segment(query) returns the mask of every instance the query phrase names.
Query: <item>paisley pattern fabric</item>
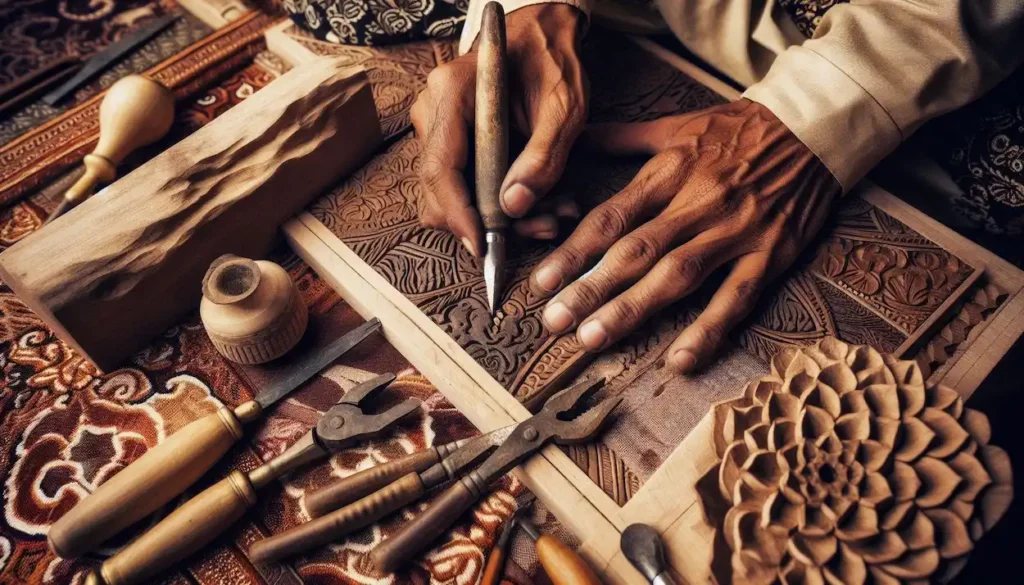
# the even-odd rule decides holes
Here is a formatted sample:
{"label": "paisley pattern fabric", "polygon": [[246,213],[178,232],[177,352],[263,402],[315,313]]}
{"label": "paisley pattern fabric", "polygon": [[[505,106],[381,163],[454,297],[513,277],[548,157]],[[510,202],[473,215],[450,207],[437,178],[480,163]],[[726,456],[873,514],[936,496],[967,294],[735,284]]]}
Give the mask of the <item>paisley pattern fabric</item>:
{"label": "paisley pattern fabric", "polygon": [[454,37],[459,33],[468,8],[469,0],[284,0],[282,5],[296,23],[313,33],[318,39],[345,44],[378,46],[434,38]]}

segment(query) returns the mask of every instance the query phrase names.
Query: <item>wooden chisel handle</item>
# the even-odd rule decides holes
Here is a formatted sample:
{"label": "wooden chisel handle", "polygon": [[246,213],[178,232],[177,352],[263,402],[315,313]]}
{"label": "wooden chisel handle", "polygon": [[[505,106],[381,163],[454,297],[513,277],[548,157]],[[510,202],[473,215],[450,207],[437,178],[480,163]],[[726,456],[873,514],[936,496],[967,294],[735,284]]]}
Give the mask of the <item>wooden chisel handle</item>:
{"label": "wooden chisel handle", "polygon": [[183,492],[216,463],[242,435],[242,423],[258,418],[261,408],[257,402],[251,400],[233,410],[226,406],[184,427],[112,477],[53,524],[48,533],[49,547],[61,558],[73,558],[94,550],[123,529],[147,516]]}
{"label": "wooden chisel handle", "polygon": [[312,518],[320,517],[369,495],[412,472],[422,472],[440,461],[442,456],[435,447],[426,450],[407,455],[398,459],[364,470],[334,483],[305,497],[305,507]]}
{"label": "wooden chisel handle", "polygon": [[484,6],[477,50],[477,71],[475,127],[475,153],[476,201],[485,230],[504,230],[510,222],[500,206],[500,190],[508,169],[508,96],[505,17],[502,7],[498,2],[491,1]]}
{"label": "wooden chisel handle", "polygon": [[150,581],[151,577],[184,559],[207,544],[242,516],[247,509],[256,503],[256,494],[245,474],[239,471],[234,471],[224,479],[194,497],[102,564],[98,580],[95,572],[91,577],[91,582],[109,585],[131,585]]}
{"label": "wooden chisel handle", "polygon": [[427,491],[417,472],[411,472],[383,488],[349,505],[302,525],[266,539],[255,542],[249,549],[250,560],[254,563],[270,563],[340,539],[353,532],[369,525],[420,498]]}
{"label": "wooden chisel handle", "polygon": [[501,547],[495,546],[490,553],[482,576],[479,585],[498,585],[501,581],[505,560],[505,550]]}
{"label": "wooden chisel handle", "polygon": [[535,542],[537,557],[553,585],[601,585],[601,581],[587,562],[558,538],[543,533]]}
{"label": "wooden chisel handle", "polygon": [[467,510],[478,500],[481,494],[465,476],[448,488],[422,513],[372,550],[370,554],[371,563],[379,570],[385,573],[393,572],[439,537]]}

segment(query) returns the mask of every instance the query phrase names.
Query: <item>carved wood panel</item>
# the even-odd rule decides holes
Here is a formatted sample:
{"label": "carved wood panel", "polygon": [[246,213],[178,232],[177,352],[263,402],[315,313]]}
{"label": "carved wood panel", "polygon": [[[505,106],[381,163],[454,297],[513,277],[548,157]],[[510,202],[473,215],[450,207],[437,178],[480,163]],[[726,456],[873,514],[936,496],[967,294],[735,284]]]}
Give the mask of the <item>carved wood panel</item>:
{"label": "carved wood panel", "polygon": [[[525,282],[531,268],[554,247],[549,244],[518,241],[511,247],[507,292],[499,312],[492,318],[488,313],[481,266],[449,233],[420,227],[416,212],[420,188],[417,172],[419,145],[414,136],[402,136],[364,168],[313,205],[310,212],[398,290],[415,303],[507,389],[518,396],[528,396],[578,374],[593,357],[583,353],[573,336],[549,337],[541,326],[540,313],[546,301],[531,296]],[[972,272],[973,268],[880,210],[857,198],[842,202],[832,224],[823,231],[820,244],[807,251],[802,261],[766,295],[749,320],[732,336],[738,346],[723,369],[756,373],[781,346],[810,344],[830,334],[854,343],[869,343],[888,353],[896,349],[927,320]],[[643,120],[718,104],[724,99],[622,37],[594,35],[585,50],[585,61],[600,64],[605,73],[592,80],[591,120]],[[689,408],[697,415],[687,420],[657,421],[645,410],[645,433],[617,425],[600,447],[566,450],[594,480],[620,504],[626,501],[705,412],[724,386],[696,377],[706,390]],[[607,391],[650,392],[654,398],[679,381],[666,380],[660,355],[675,336],[702,308],[710,291],[705,290],[680,303],[605,354],[590,370],[612,376]],[[587,209],[615,193],[630,180],[644,161],[639,159],[611,159],[577,151],[556,191],[573,196]],[[403,110],[423,79],[400,82],[405,98],[377,102],[389,108],[382,116],[405,120]],[[658,436],[658,428],[672,429],[671,436]],[[645,443],[658,444],[657,448],[630,448]],[[401,65],[409,75],[423,70]]]}

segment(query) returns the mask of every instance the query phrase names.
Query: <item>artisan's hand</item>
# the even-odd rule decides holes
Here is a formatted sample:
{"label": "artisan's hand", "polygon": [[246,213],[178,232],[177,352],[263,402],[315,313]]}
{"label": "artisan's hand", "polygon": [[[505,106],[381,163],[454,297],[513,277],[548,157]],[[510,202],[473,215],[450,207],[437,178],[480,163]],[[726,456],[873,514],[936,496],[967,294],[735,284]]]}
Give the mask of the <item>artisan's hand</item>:
{"label": "artisan's hand", "polygon": [[[502,189],[502,207],[510,217],[521,218],[551,189],[563,172],[570,149],[582,130],[586,119],[588,84],[578,56],[580,11],[563,3],[524,7],[511,13],[506,18],[511,123],[529,138],[525,149],[511,165]],[[424,191],[419,202],[420,221],[426,226],[451,230],[475,256],[483,247],[483,234],[479,217],[463,175],[470,157],[475,108],[476,52],[471,52],[430,72],[425,90],[420,94],[411,111],[411,119],[423,147],[420,162],[420,174]],[[557,235],[557,221],[549,214],[517,221],[514,229],[522,235],[550,239]],[[549,210],[564,216],[579,216],[573,203],[552,203]]]}
{"label": "artisan's hand", "polygon": [[[586,142],[613,153],[647,152],[655,155],[626,188],[593,210],[566,241],[533,271],[530,285],[538,295],[561,291],[542,313],[547,327],[557,334],[577,325],[577,337],[589,351],[598,351],[624,336],[667,305],[692,293],[718,267],[729,264],[728,273],[703,313],[679,337],[666,352],[666,362],[684,374],[707,364],[729,330],[748,314],[766,284],[789,266],[822,225],[833,200],[840,194],[840,186],[827,169],[768,109],[747,99],[702,111],[638,124],[608,124],[595,127],[585,134]],[[600,260],[593,272],[573,281]]]}

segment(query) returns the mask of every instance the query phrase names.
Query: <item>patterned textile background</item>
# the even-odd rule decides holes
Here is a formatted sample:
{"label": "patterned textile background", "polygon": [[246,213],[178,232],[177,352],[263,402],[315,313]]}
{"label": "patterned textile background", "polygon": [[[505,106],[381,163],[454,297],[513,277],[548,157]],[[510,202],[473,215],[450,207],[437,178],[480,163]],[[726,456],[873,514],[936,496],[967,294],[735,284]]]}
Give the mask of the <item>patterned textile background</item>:
{"label": "patterned textile background", "polygon": [[460,31],[470,0],[284,0],[282,5],[296,23],[310,31],[319,39],[337,43],[360,45],[387,45],[431,38],[453,37]]}

